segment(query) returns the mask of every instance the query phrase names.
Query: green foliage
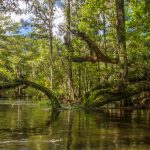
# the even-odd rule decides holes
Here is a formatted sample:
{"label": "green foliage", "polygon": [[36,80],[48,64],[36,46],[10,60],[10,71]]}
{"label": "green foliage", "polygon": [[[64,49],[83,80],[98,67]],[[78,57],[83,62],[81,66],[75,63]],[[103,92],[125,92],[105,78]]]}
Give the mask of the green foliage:
{"label": "green foliage", "polygon": [[[48,1],[44,1],[41,3],[37,1],[31,1],[32,6],[29,6],[30,10],[35,16],[31,23],[34,27],[33,32],[25,36],[16,34],[20,27],[20,23],[14,23],[7,15],[0,15],[0,81],[1,83],[6,81],[6,79],[13,80],[13,79],[23,77],[36,82],[50,89],[51,85],[50,79],[51,73],[50,63],[49,34],[48,22],[50,18],[49,13],[51,7],[48,7]],[[97,0],[79,0],[71,2],[71,27],[83,32],[96,43],[104,54],[113,58],[117,58],[120,53],[118,50],[116,28],[116,10],[115,1]],[[141,1],[135,0],[125,1],[126,36],[127,54],[129,64],[133,64],[134,67],[128,66],[129,70],[129,77],[140,77],[144,76],[148,69],[144,68],[150,68],[150,43],[149,4],[148,0],[143,0]],[[87,62],[83,64],[79,63],[79,64],[72,62],[74,94],[76,99],[81,100],[83,95],[92,88],[99,84],[103,84],[106,82],[112,82],[117,83],[120,79],[120,66],[98,62],[95,63]],[[68,61],[68,57],[73,56],[84,57],[92,55],[87,44],[79,38],[71,34],[71,46],[72,54],[68,53],[68,49],[61,39],[54,37],[53,40],[53,88],[57,96],[61,95],[68,98],[68,81],[68,72],[69,66]],[[34,95],[40,99],[45,98],[43,94],[29,88],[30,89],[26,89],[28,95]],[[89,101],[94,101],[96,92],[90,95]],[[46,18],[41,19],[41,15]]]}

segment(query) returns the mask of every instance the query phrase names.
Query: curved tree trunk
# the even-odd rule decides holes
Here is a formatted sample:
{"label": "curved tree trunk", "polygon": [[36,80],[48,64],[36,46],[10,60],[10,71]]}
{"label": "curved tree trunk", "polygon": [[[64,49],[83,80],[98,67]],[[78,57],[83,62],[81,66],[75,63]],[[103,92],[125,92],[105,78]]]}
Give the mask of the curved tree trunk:
{"label": "curved tree trunk", "polygon": [[14,83],[12,83],[4,85],[0,85],[0,90],[6,90],[11,89],[17,87],[21,85],[24,85],[29,86],[38,90],[42,92],[51,100],[52,108],[53,109],[61,108],[60,102],[59,101],[55,95],[47,88],[43,86],[28,80],[22,79],[21,79],[14,80]]}
{"label": "curved tree trunk", "polygon": [[[129,98],[133,96],[137,95],[143,92],[150,92],[150,82],[148,81],[140,81],[142,82],[134,83],[128,83],[130,84],[126,86],[128,87],[123,88],[120,85],[116,86],[112,85],[114,84],[108,84],[108,83],[102,86],[98,86],[94,88],[89,92],[88,91],[85,95],[85,106],[88,107],[100,107],[110,103],[119,101],[123,100],[125,101]],[[21,85],[29,86],[38,90],[42,92],[51,100],[52,108],[53,109],[61,108],[61,106],[59,101],[57,98],[49,89],[38,84],[27,80],[21,79],[20,80],[16,80],[12,83],[4,85],[0,85],[0,91],[5,90],[11,89],[17,87]]]}
{"label": "curved tree trunk", "polygon": [[135,95],[139,94],[143,92],[150,91],[150,82],[146,81],[144,81],[137,83],[133,84],[129,84],[127,87],[123,88],[119,86],[117,87],[106,87],[105,89],[101,88],[100,89],[96,88],[94,92],[94,90],[91,91],[91,93],[87,93],[85,101],[85,106],[92,107],[100,107],[113,102],[118,101],[124,100],[125,101],[129,98]]}

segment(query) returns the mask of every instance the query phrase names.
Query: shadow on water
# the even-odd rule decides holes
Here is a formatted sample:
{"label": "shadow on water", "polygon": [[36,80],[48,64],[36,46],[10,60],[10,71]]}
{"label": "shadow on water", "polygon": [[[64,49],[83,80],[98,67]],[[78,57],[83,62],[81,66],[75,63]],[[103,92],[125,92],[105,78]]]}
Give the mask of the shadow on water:
{"label": "shadow on water", "polygon": [[6,102],[4,103],[0,102],[0,150],[50,150],[48,149],[55,150],[150,150],[150,110],[134,110],[112,109],[107,109],[96,111],[72,110],[68,110],[53,112],[50,110],[48,106],[39,106],[32,102],[26,102],[22,103],[14,102]]}

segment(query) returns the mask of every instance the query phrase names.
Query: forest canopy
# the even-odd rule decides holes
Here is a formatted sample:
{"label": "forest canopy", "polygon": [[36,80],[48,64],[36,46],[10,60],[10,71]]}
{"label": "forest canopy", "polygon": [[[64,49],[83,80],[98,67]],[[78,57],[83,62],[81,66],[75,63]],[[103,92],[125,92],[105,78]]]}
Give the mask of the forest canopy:
{"label": "forest canopy", "polygon": [[[1,0],[0,3],[0,97],[29,96],[39,99],[46,99],[45,94],[38,92],[32,88],[27,88],[31,82],[42,86],[52,91],[56,99],[62,103],[80,104],[89,107],[97,107],[112,103],[115,105],[126,106],[133,106],[149,104],[150,81],[150,16],[150,4],[148,0],[91,0],[18,0]],[[16,81],[21,83],[11,90],[7,91],[4,87],[16,83]],[[21,19],[16,22],[12,15],[17,16],[27,16],[27,19]]]}

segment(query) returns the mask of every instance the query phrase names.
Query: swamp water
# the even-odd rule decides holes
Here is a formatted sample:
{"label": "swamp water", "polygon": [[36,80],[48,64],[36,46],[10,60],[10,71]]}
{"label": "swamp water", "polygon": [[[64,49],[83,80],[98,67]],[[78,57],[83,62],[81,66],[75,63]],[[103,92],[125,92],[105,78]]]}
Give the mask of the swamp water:
{"label": "swamp water", "polygon": [[123,110],[115,109],[113,110],[109,109],[101,111],[88,111],[73,109],[75,110],[65,110],[61,111],[56,114],[52,113],[48,106],[40,106],[35,103],[37,102],[25,101],[7,101],[1,100],[0,103],[0,150],[150,150],[150,110]]}

